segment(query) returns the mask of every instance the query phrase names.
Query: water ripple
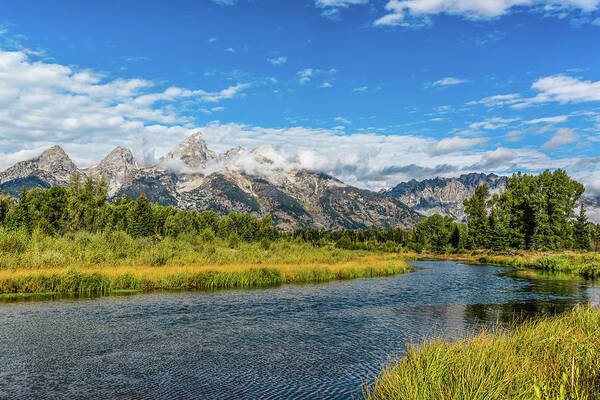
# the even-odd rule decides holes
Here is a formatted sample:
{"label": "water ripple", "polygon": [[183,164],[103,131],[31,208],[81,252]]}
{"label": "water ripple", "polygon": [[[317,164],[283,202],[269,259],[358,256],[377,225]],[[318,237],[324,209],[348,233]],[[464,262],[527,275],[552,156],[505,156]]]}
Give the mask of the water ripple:
{"label": "water ripple", "polygon": [[497,267],[463,265],[453,262],[420,262],[417,272],[392,278],[359,280],[318,285],[291,285],[268,290],[156,293],[142,295],[0,304],[0,399],[61,398],[169,399],[176,398],[229,399],[335,399],[360,398],[362,384],[373,379],[391,355],[402,356],[408,343],[443,334],[452,338],[486,324],[511,321],[515,316],[560,311],[598,296],[598,289],[590,283],[514,277]]}

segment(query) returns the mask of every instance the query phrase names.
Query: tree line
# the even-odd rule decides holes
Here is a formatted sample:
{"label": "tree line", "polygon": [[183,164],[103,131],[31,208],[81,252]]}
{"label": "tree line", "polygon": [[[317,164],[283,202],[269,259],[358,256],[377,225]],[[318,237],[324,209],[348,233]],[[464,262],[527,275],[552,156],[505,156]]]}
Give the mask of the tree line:
{"label": "tree line", "polygon": [[491,195],[487,184],[477,187],[472,197],[464,201],[467,223],[456,222],[450,217],[437,214],[421,219],[412,230],[388,229],[373,229],[357,231],[323,231],[307,228],[298,231],[293,234],[314,243],[322,241],[334,241],[339,247],[360,248],[366,243],[393,242],[416,252],[428,251],[442,253],[465,250],[485,249],[500,251],[512,249],[533,250],[600,250],[600,226],[588,221],[583,203],[578,203],[584,191],[583,185],[569,177],[564,170],[559,169],[552,172],[547,170],[537,176],[517,173],[508,179],[504,193]]}
{"label": "tree line", "polygon": [[125,231],[133,237],[168,236],[176,237],[181,234],[192,234],[217,235],[223,239],[253,241],[265,239],[275,239],[280,232],[275,228],[269,215],[261,218],[245,213],[231,213],[225,216],[219,216],[211,210],[200,212],[175,209],[171,206],[165,207],[150,203],[143,191],[135,201],[127,195],[110,203],[107,196],[108,188],[106,181],[102,179],[96,183],[89,177],[83,178],[78,175],[72,175],[68,187],[54,186],[47,189],[35,188],[30,190],[23,188],[16,202],[9,194],[0,197],[0,225],[9,230],[25,231],[29,233],[36,231],[48,235],[62,235],[69,232],[85,231],[93,233],[112,231]]}
{"label": "tree line", "polygon": [[575,211],[584,189],[582,185],[568,176],[565,171],[559,169],[553,172],[546,171],[539,175],[515,174],[508,180],[505,192],[491,195],[486,185],[477,187],[473,196],[463,202],[468,223],[460,223],[447,216],[435,215],[421,219],[413,229],[324,230],[308,227],[289,232],[280,231],[274,225],[270,215],[260,218],[250,214],[233,212],[222,217],[209,210],[200,212],[183,210],[151,204],[144,193],[134,200],[127,195],[112,202],[108,201],[106,180],[102,179],[95,184],[91,177],[72,176],[68,187],[54,186],[48,189],[23,189],[16,202],[9,194],[0,197],[0,225],[5,229],[56,235],[79,231],[98,232],[123,231],[134,237],[176,237],[182,234],[197,234],[225,239],[232,242],[271,240],[282,238],[310,243],[317,247],[333,243],[338,247],[348,249],[379,249],[395,251],[401,248],[418,252],[427,251],[442,253],[471,249],[489,249],[499,251],[510,249],[553,250],[574,249],[585,250],[600,250],[600,226],[587,221],[584,204],[580,204],[577,216]]}

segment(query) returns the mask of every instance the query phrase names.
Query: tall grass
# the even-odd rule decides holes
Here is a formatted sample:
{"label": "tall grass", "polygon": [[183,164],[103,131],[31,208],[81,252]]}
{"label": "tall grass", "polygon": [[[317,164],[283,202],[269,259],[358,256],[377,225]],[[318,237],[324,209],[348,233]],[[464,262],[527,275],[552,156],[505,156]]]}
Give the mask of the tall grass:
{"label": "tall grass", "polygon": [[512,255],[490,255],[479,257],[478,261],[483,263],[520,268],[524,268],[540,270],[550,272],[560,272],[564,273],[577,274],[585,278],[592,279],[600,278],[600,253],[582,253],[566,252],[561,254],[543,253],[524,253]]}
{"label": "tall grass", "polygon": [[316,247],[304,242],[284,240],[253,243],[220,239],[207,235],[183,235],[177,238],[151,239],[135,239],[123,232],[92,234],[84,232],[57,237],[0,230],[0,294],[31,293],[108,293],[118,290],[193,289],[219,289],[275,286],[286,283],[323,282],[332,280],[391,275],[410,271],[403,257],[392,254],[340,249],[332,245]]}
{"label": "tall grass", "polygon": [[561,316],[548,317],[524,323],[508,331],[499,330],[486,332],[453,342],[447,342],[441,339],[431,341],[419,346],[409,346],[407,356],[400,360],[391,361],[384,369],[373,385],[366,386],[364,394],[368,400],[385,399],[438,400],[444,399],[479,400],[511,399],[576,400],[600,399],[600,312],[586,306]]}

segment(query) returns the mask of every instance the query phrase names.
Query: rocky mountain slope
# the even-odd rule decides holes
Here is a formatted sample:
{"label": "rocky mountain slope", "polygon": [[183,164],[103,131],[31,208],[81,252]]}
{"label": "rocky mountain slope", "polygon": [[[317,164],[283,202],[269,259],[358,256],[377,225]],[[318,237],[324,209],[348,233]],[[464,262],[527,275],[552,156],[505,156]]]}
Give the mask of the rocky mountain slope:
{"label": "rocky mountain slope", "polygon": [[45,188],[56,185],[67,185],[72,174],[77,173],[83,173],[75,165],[60,146],[53,146],[45,151],[38,157],[16,163],[15,165],[0,173],[0,187],[3,192],[15,195],[19,193],[23,187],[41,187]]}
{"label": "rocky mountain slope", "polygon": [[[381,194],[398,199],[416,211],[427,216],[435,214],[448,215],[459,221],[465,221],[463,201],[472,196],[477,186],[487,184],[490,190],[490,194],[499,193],[505,190],[508,177],[494,174],[472,173],[453,178],[442,178],[438,177],[421,181],[413,180],[401,183],[390,189],[380,191]],[[596,223],[600,223],[600,198],[584,194],[581,200],[585,205],[588,219]]]}
{"label": "rocky mountain slope", "polygon": [[487,183],[491,193],[500,193],[505,189],[507,177],[493,174],[482,174],[472,173],[453,178],[442,178],[438,177],[421,181],[413,180],[401,183],[390,189],[380,191],[381,194],[400,200],[416,211],[424,215],[440,214],[450,216],[462,222],[465,218],[463,201],[472,196],[477,186]]}
{"label": "rocky mountain slope", "polygon": [[238,147],[220,155],[208,149],[199,132],[188,138],[153,166],[142,166],[128,149],[118,147],[99,163],[89,169],[78,169],[63,150],[57,146],[50,148],[37,158],[20,162],[0,174],[0,189],[15,195],[24,187],[48,187],[54,185],[67,185],[72,173],[86,174],[96,179],[103,176],[108,180],[110,198],[114,199],[126,195],[137,198],[142,191],[154,202],[186,209],[213,210],[219,214],[225,214],[233,211],[248,212],[260,216],[271,214],[277,226],[283,229],[291,229],[307,226],[330,229],[384,227],[396,227],[407,228],[415,225],[420,216],[398,199],[347,185],[331,176],[306,170],[293,169],[281,164],[268,146],[248,151]]}

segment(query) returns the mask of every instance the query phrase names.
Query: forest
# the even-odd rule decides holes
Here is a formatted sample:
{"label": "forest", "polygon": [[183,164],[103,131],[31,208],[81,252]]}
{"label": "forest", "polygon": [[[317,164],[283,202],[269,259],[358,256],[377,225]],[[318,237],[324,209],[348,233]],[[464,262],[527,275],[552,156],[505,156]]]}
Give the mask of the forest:
{"label": "forest", "polygon": [[81,231],[91,233],[122,232],[134,238],[152,237],[156,240],[166,237],[176,238],[183,234],[215,236],[234,245],[239,242],[263,242],[264,247],[278,238],[305,242],[321,247],[333,243],[339,248],[350,250],[380,250],[397,251],[401,249],[417,252],[450,253],[465,250],[486,249],[496,251],[512,249],[549,251],[572,250],[598,250],[600,246],[600,226],[588,221],[583,203],[578,203],[584,191],[583,185],[569,177],[565,171],[559,169],[552,172],[547,170],[539,175],[515,174],[509,178],[504,193],[490,195],[487,185],[477,187],[473,196],[464,202],[467,224],[460,223],[447,216],[435,215],[422,218],[414,229],[321,230],[307,227],[290,232],[279,231],[269,215],[259,218],[251,214],[234,212],[222,217],[209,210],[200,212],[183,210],[151,204],[143,192],[135,201],[127,195],[111,203],[107,199],[107,185],[104,179],[96,183],[89,177],[72,176],[69,187],[54,186],[48,189],[23,189],[16,201],[9,195],[0,196],[0,225],[5,232],[19,232],[30,235],[34,233],[55,237]]}

